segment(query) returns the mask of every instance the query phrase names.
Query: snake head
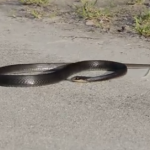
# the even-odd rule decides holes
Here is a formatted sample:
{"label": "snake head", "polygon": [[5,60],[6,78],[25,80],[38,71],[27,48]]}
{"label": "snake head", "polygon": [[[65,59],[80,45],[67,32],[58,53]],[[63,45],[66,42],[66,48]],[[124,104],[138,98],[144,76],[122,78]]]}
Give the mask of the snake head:
{"label": "snake head", "polygon": [[73,82],[78,82],[83,83],[88,82],[87,79],[87,77],[83,76],[74,76],[76,77],[72,77],[70,80]]}

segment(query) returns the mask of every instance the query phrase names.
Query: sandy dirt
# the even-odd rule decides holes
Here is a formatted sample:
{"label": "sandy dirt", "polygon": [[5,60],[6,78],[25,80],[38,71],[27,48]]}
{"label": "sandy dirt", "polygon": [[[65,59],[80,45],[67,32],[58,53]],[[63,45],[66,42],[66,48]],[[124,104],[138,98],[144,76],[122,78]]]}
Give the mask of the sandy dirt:
{"label": "sandy dirt", "polygon": [[[63,81],[57,84],[47,86],[31,88],[12,88],[0,87],[0,145],[0,149],[5,150],[71,150],[126,150],[148,150],[150,145],[150,76],[142,78],[146,70],[129,70],[126,76],[113,80],[102,82],[86,84],[80,84]],[[146,39],[142,39],[137,36],[133,36],[129,35],[94,32],[90,32],[81,25],[69,24],[68,22],[42,21],[30,19],[22,17],[13,17],[8,14],[13,6],[1,5],[0,16],[0,46],[1,56],[0,62],[1,66],[23,63],[54,62],[71,62],[83,60],[95,59],[112,60],[127,63],[150,63],[150,44]]]}

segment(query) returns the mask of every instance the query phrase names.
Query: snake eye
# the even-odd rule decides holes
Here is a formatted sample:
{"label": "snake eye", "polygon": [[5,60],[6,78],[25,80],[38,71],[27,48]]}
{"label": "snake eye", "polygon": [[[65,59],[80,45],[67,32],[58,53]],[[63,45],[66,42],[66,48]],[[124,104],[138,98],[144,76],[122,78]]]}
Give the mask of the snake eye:
{"label": "snake eye", "polygon": [[81,77],[78,76],[74,77],[74,80],[80,80],[80,78]]}
{"label": "snake eye", "polygon": [[72,77],[71,80],[71,81],[75,82],[81,79],[80,78],[79,76],[74,76],[76,77]]}
{"label": "snake eye", "polygon": [[84,82],[88,82],[86,80],[86,77],[80,76],[74,76],[76,77],[72,77],[71,80],[73,82],[82,82],[80,83]]}

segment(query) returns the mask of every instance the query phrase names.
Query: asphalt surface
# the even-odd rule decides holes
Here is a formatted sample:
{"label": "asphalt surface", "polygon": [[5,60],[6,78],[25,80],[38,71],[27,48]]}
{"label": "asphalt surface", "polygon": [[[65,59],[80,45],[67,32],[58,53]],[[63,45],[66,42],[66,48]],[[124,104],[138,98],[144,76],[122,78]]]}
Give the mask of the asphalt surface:
{"label": "asphalt surface", "polygon": [[[88,84],[80,84],[63,81],[57,84],[47,86],[30,88],[18,88],[0,87],[0,149],[5,150],[93,150],[148,150],[150,147],[150,82],[149,77],[143,78],[144,71],[131,70],[124,77],[108,81]],[[65,30],[66,24],[61,24],[57,25],[31,20],[12,18],[0,11],[0,62],[1,66],[20,63],[55,62],[70,62],[94,59],[112,60],[127,63],[150,63],[150,50],[149,43],[143,41],[138,38],[131,37],[125,38],[107,34],[99,36],[99,39],[89,39],[80,37],[96,37],[77,28]]]}

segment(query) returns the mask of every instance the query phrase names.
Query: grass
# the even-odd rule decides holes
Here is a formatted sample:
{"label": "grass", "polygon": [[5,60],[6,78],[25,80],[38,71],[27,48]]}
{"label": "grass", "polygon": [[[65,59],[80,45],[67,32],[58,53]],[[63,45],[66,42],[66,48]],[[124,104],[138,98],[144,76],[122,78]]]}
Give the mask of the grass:
{"label": "grass", "polygon": [[[147,7],[145,1],[146,0],[131,0],[123,5],[119,5],[119,6],[113,2],[110,2],[107,7],[101,8],[100,9],[97,5],[97,1],[99,0],[80,0],[80,1],[79,5],[75,7],[75,11],[79,19],[80,18],[81,18],[85,21],[86,25],[92,26],[99,27],[103,29],[107,29],[104,31],[108,31],[111,27],[120,28],[127,25],[129,31],[133,29],[132,27],[134,26],[134,30],[141,35],[145,36],[146,37],[150,37],[150,10],[148,11],[147,12]],[[52,18],[58,15],[58,11],[57,13],[56,10],[52,10],[54,6],[50,5],[49,6],[50,0],[17,0],[20,1],[23,5],[27,5],[28,10],[27,13],[33,18],[42,19],[40,18],[48,17]],[[16,15],[12,16],[15,17]]]}
{"label": "grass", "polygon": [[50,17],[50,18],[55,16],[56,14],[56,12],[52,12],[53,10],[52,8],[51,10],[49,3],[50,5],[50,0],[18,0],[22,3],[20,4],[27,5],[27,14],[33,18],[41,19],[42,18],[46,17]]}
{"label": "grass", "polygon": [[[110,7],[109,9],[105,9],[101,10],[97,7],[96,8],[97,0],[91,2],[88,0],[80,0],[81,4],[81,6],[77,6],[76,9],[76,11],[79,17],[84,19],[85,20],[91,20],[93,21],[95,26],[105,27],[107,23],[109,23],[114,19],[112,18],[120,15],[120,13],[124,13],[123,14],[122,16],[129,16],[124,12],[122,12],[122,9],[120,10],[121,12],[116,15],[113,13],[113,9],[117,8],[117,6]],[[146,37],[150,37],[150,9],[148,12],[147,9],[142,10],[142,12],[145,11],[142,15],[138,15],[139,13],[133,10],[134,13],[137,13],[133,15],[132,13],[132,6],[134,5],[136,5],[135,8],[133,9],[138,8],[140,11],[140,8],[144,8],[143,7],[145,3],[145,0],[131,0],[129,1],[131,2],[127,3],[126,7],[128,7],[128,4],[133,5],[129,6],[131,11],[130,13],[131,18],[135,21],[134,28],[135,29],[137,33]],[[125,17],[121,18],[123,19]],[[111,14],[113,15],[110,15]]]}
{"label": "grass", "polygon": [[34,18],[41,19],[44,15],[44,13],[40,11],[35,9],[31,9],[29,12]]}
{"label": "grass", "polygon": [[57,11],[56,11],[49,13],[45,12],[44,10],[36,9],[28,9],[28,13],[34,18],[39,19],[46,18],[44,17],[52,18],[57,16]]}
{"label": "grass", "polygon": [[146,37],[150,37],[150,10],[145,12],[144,13],[144,14],[134,17],[135,22],[135,26],[134,27],[137,32],[141,35],[145,36]]}
{"label": "grass", "polygon": [[104,24],[110,22],[110,15],[108,11],[109,10],[104,9],[106,10],[100,10],[97,6],[96,8],[97,1],[98,0],[96,0],[93,2],[91,2],[87,0],[81,0],[81,6],[76,6],[76,11],[79,17],[82,18],[86,20],[92,20],[95,26],[105,27],[104,26]]}
{"label": "grass", "polygon": [[46,5],[49,3],[49,0],[19,0],[22,4],[27,5],[35,5],[39,6]]}

